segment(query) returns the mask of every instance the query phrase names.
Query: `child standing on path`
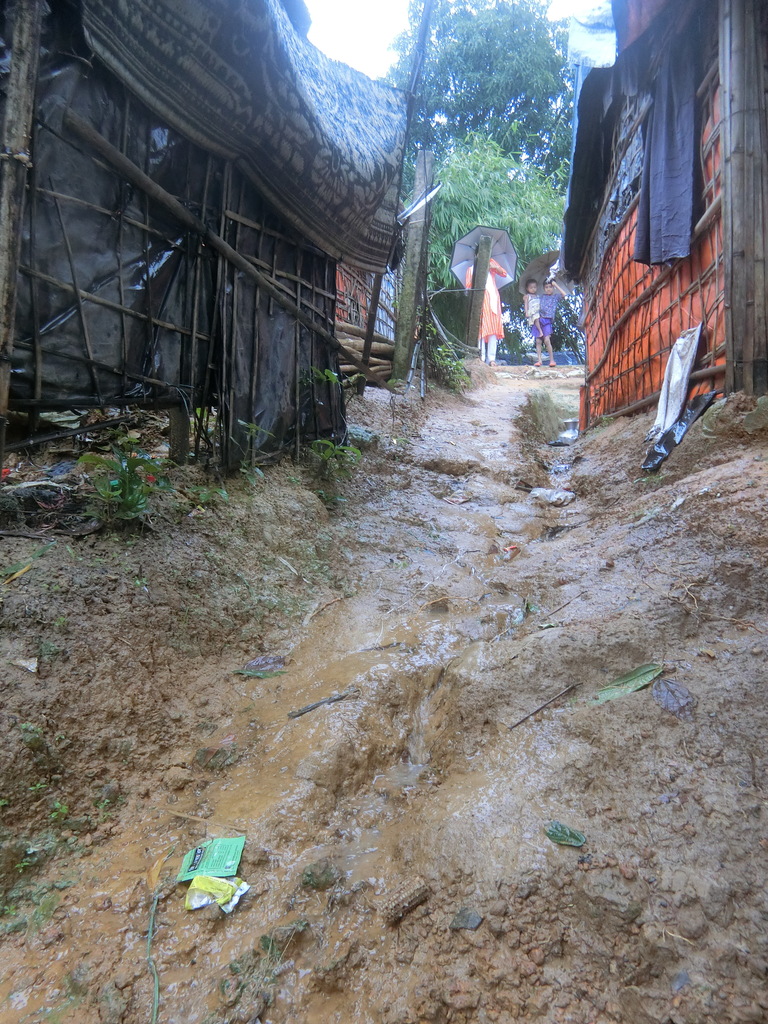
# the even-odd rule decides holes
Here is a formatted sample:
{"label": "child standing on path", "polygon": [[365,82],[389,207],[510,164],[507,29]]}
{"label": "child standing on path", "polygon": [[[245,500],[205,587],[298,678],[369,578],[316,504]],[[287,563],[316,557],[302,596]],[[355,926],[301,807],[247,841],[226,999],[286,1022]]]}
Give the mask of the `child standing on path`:
{"label": "child standing on path", "polygon": [[[536,347],[537,359],[534,365],[538,367],[542,366],[541,357],[541,341],[543,334],[541,327],[541,298],[538,294],[538,283],[533,279],[529,279],[526,283],[526,293],[524,297],[524,310],[526,319],[531,330]],[[548,338],[546,342],[550,357],[550,366],[555,366],[550,342]]]}
{"label": "child standing on path", "polygon": [[[529,281],[526,286],[525,306],[527,319],[531,328],[536,347],[537,357],[536,366],[541,366],[541,343],[543,338],[550,359],[549,366],[555,367],[551,338],[553,331],[553,322],[558,302],[565,293],[562,288],[553,281],[544,282],[544,296],[537,296],[538,287],[536,281]],[[531,317],[530,311],[532,304],[535,311],[535,317]],[[556,287],[560,295],[554,294]]]}

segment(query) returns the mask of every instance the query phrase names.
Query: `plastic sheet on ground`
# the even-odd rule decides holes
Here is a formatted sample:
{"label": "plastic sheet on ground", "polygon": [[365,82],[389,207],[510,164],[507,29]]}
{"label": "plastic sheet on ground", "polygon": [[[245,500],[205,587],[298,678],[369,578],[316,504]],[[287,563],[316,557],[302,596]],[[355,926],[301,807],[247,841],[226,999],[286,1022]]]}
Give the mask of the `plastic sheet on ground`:
{"label": "plastic sheet on ground", "polygon": [[641,468],[649,471],[656,470],[676,446],[680,443],[690,427],[709,407],[717,396],[717,391],[711,391],[703,395],[700,395],[691,402],[683,414],[656,442],[648,451]]}

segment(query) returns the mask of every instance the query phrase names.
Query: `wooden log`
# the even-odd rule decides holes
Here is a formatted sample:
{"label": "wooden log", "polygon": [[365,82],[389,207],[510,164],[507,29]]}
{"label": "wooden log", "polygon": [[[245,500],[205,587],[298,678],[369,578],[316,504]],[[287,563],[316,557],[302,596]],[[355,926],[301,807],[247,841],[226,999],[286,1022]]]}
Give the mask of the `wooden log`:
{"label": "wooden log", "polygon": [[[336,328],[337,333],[349,335],[364,342],[366,334],[365,329],[349,323],[341,321],[336,321]],[[394,347],[395,342],[391,339],[374,331],[373,338],[373,343],[386,344]]]}
{"label": "wooden log", "polygon": [[27,174],[30,163],[29,147],[31,138],[44,0],[17,0],[11,5],[7,5],[6,31],[11,43],[11,64],[7,84],[0,152],[0,466],[4,463],[6,434],[16,310],[16,286],[21,240],[21,227]]}
{"label": "wooden log", "polygon": [[[69,109],[64,116],[64,125],[106,160],[123,176],[169,212],[187,229],[199,235],[208,245],[239,270],[255,281],[261,289],[297,320],[323,340],[330,348],[341,353],[358,371],[366,375],[370,372],[362,363],[355,354],[344,348],[331,333],[314,321],[277,287],[247,259],[201,221],[169,193],[150,178],[102,136],[87,122]],[[375,379],[375,383],[381,383],[380,379]]]}
{"label": "wooden log", "polygon": [[[371,346],[370,355],[384,356],[388,358],[392,358],[394,351],[394,345],[392,344],[373,342]],[[342,334],[339,339],[346,347],[356,352],[364,352],[364,343],[360,339],[350,338],[345,338]]]}

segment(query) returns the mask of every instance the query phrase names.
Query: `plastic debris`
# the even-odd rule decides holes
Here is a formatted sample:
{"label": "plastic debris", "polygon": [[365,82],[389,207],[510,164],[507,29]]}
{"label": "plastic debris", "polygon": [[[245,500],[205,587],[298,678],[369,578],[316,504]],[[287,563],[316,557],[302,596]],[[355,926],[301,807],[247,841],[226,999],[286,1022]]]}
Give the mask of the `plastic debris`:
{"label": "plastic debris", "polygon": [[645,460],[641,466],[642,470],[651,471],[656,470],[681,441],[692,424],[705,413],[714,400],[717,392],[711,391],[696,398],[691,402],[677,421],[663,433],[647,452]]}
{"label": "plastic debris", "polygon": [[263,655],[249,661],[243,668],[234,671],[234,674],[242,675],[254,678],[268,678],[282,674],[286,664],[286,657],[277,655]]}
{"label": "plastic debris", "polygon": [[575,499],[576,496],[574,492],[560,489],[533,488],[530,492],[531,497],[541,502],[560,507],[565,506]]}
{"label": "plastic debris", "polygon": [[647,686],[663,672],[663,665],[650,663],[639,667],[626,675],[619,677],[606,686],[598,690],[594,697],[595,703],[601,704],[627,695]]}
{"label": "plastic debris", "polygon": [[199,875],[204,875],[221,878],[226,878],[235,874],[240,861],[245,842],[245,836],[225,838],[208,840],[185,854],[176,881],[187,881]]}
{"label": "plastic debris", "polygon": [[240,878],[233,876],[224,878],[202,875],[197,875],[192,880],[186,895],[185,906],[187,910],[200,909],[215,903],[219,905],[224,913],[230,913],[238,903],[243,894],[249,890],[250,886]]}
{"label": "plastic debris", "polygon": [[654,683],[652,689],[653,699],[665,710],[682,720],[692,720],[692,708],[695,703],[694,697],[685,686],[672,679],[664,678],[658,678]]}
{"label": "plastic debris", "polygon": [[660,393],[655,423],[646,437],[646,441],[652,441],[666,433],[679,418],[684,405],[690,377],[699,343],[702,326],[700,323],[682,332],[674,343],[668,357]]}
{"label": "plastic debris", "polygon": [[34,674],[38,672],[38,658],[25,659],[21,658],[13,661],[11,664],[24,670]]}
{"label": "plastic debris", "polygon": [[545,828],[545,832],[549,839],[560,845],[566,845],[576,847],[581,847],[586,841],[586,836],[579,831],[571,828],[554,819]]}
{"label": "plastic debris", "polygon": [[449,926],[450,930],[468,930],[475,931],[485,919],[478,913],[468,908],[464,907],[459,910],[454,917]]}

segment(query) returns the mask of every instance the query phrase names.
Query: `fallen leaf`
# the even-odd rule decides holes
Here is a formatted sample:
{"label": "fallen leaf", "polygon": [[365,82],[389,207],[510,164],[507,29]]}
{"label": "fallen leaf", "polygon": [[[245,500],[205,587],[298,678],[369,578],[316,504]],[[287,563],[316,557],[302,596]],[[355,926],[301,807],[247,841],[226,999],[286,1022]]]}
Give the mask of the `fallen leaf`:
{"label": "fallen leaf", "polygon": [[639,667],[631,672],[616,679],[606,686],[598,690],[594,697],[595,702],[601,704],[627,695],[649,685],[663,670],[663,665],[651,663]]}
{"label": "fallen leaf", "polygon": [[658,678],[654,683],[652,689],[652,695],[655,701],[665,710],[682,720],[692,720],[692,707],[695,703],[694,697],[685,686],[672,679],[664,678]]}

